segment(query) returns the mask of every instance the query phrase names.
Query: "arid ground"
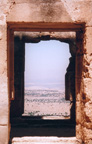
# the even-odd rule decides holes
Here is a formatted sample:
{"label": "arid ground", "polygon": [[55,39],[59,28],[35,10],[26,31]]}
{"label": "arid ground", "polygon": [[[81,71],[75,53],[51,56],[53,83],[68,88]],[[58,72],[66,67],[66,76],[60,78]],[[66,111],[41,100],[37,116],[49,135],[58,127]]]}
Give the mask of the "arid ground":
{"label": "arid ground", "polygon": [[35,116],[43,116],[43,118],[49,117],[50,118],[55,118],[60,119],[69,118],[70,116],[70,102],[65,100],[64,93],[64,91],[56,90],[46,89],[44,90],[38,89],[34,90],[25,90],[25,94],[24,111],[24,115]]}

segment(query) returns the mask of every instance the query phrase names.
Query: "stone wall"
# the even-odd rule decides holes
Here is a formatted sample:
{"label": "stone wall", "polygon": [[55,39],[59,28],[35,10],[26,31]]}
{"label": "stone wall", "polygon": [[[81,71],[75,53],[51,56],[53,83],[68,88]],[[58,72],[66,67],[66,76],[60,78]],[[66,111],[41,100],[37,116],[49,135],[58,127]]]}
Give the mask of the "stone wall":
{"label": "stone wall", "polygon": [[[65,23],[66,25],[66,30],[69,26],[71,30],[74,28],[76,31],[76,25],[80,24],[79,25],[84,27],[83,31],[77,32],[77,44],[78,50],[77,48],[76,63],[76,79],[75,77],[76,83],[76,120],[77,124],[76,129],[76,136],[79,142],[80,143],[85,142],[83,143],[88,144],[92,139],[92,112],[91,114],[92,106],[92,95],[91,97],[92,91],[92,51],[91,47],[92,39],[92,0],[30,0],[0,0],[0,144],[8,144],[9,138],[10,122],[9,117],[10,110],[9,97],[9,93],[8,74],[9,70],[7,60],[8,62],[7,51],[7,40],[8,42],[7,28],[11,25],[9,24],[14,24],[17,28],[16,24],[20,24],[19,30],[20,30],[22,25],[26,23],[26,27],[28,26],[28,22],[36,26],[38,23],[40,28],[43,27],[44,29],[44,24],[49,23],[50,23],[51,26],[54,22],[54,27],[57,27],[58,22],[62,24],[60,26],[65,28]],[[41,24],[43,26],[40,26],[40,22]],[[73,27],[70,26],[73,24]]]}

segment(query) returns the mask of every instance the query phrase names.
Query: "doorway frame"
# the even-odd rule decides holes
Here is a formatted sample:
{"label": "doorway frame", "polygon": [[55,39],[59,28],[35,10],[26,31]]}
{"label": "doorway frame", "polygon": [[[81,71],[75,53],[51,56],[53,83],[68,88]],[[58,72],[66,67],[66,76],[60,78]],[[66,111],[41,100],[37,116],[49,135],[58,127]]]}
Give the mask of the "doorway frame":
{"label": "doorway frame", "polygon": [[[10,22],[6,24],[8,25],[7,29],[7,35],[8,39],[7,44],[7,51],[8,63],[7,61],[8,69],[8,83],[9,101],[10,101],[14,99],[14,31],[25,31],[38,32],[42,31],[43,32],[67,32],[71,31],[76,32],[77,40],[77,45],[76,62],[76,70],[75,79],[76,95],[76,128],[76,138],[81,139],[82,139],[81,136],[79,138],[78,128],[79,130],[79,125],[78,121],[79,119],[78,115],[79,111],[79,107],[81,110],[81,101],[82,91],[80,91],[79,85],[82,80],[82,71],[81,67],[83,64],[83,41],[84,37],[83,37],[85,30],[85,24],[83,23],[76,23],[78,24],[72,23],[40,23],[12,23]],[[83,116],[82,111],[80,111],[81,118]],[[82,128],[82,122],[80,128],[81,130]],[[81,64],[80,62],[81,60]]]}

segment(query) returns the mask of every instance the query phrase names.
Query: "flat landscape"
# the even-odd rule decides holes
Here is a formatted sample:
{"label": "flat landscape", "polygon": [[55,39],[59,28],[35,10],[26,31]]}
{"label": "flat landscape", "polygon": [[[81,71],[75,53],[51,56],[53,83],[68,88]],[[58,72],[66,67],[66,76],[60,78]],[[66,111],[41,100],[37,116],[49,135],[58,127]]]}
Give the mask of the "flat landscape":
{"label": "flat landscape", "polygon": [[44,119],[49,118],[47,117],[54,119],[52,118],[59,119],[69,119],[70,117],[70,102],[65,100],[65,95],[64,91],[49,89],[35,89],[29,90],[31,89],[26,89],[25,91],[24,108],[24,115],[33,116],[43,116]]}

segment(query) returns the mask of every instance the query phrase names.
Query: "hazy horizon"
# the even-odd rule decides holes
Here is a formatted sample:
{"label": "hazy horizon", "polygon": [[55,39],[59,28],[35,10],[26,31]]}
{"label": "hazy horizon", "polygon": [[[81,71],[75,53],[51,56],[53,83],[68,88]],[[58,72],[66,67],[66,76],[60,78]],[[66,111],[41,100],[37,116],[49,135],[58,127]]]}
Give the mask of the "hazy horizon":
{"label": "hazy horizon", "polygon": [[39,87],[52,89],[56,88],[57,89],[64,89],[65,85],[65,78],[66,68],[68,67],[69,63],[69,59],[71,55],[70,56],[69,48],[69,44],[60,42],[61,41],[54,40],[51,40],[47,41],[42,41],[38,43],[26,43],[25,46],[25,88]]}

